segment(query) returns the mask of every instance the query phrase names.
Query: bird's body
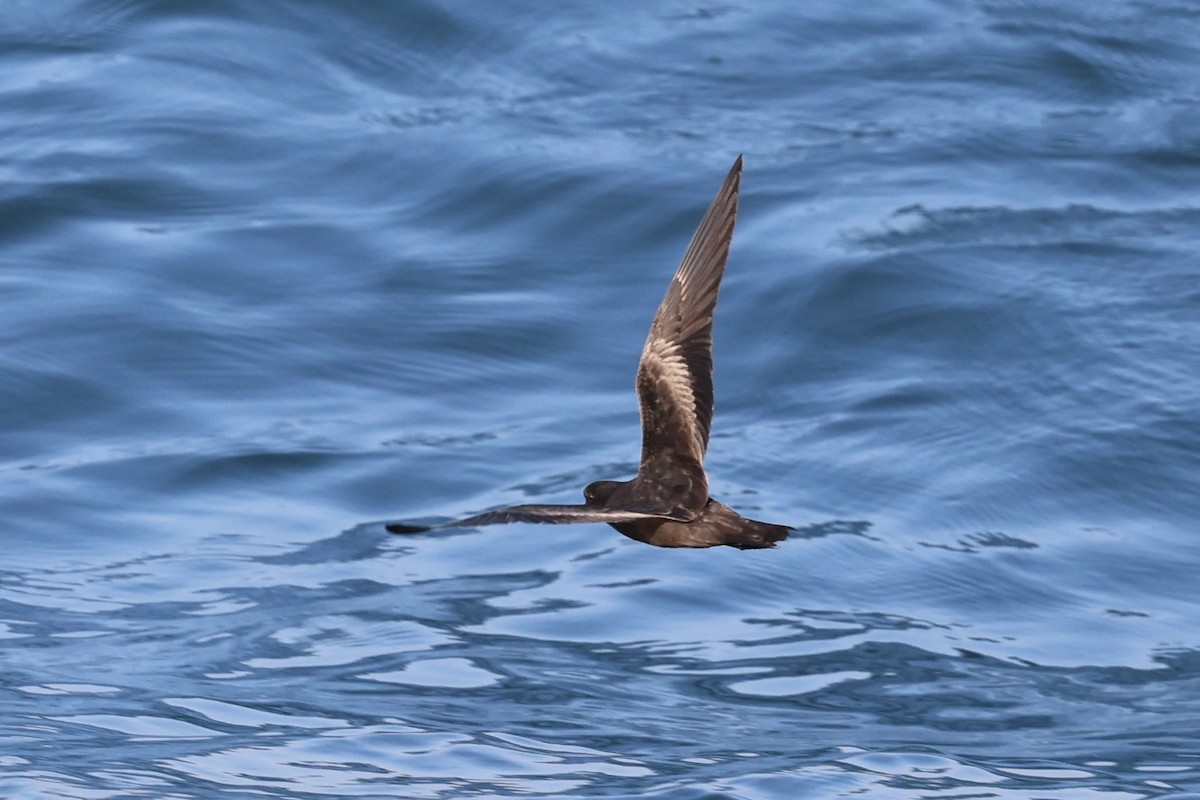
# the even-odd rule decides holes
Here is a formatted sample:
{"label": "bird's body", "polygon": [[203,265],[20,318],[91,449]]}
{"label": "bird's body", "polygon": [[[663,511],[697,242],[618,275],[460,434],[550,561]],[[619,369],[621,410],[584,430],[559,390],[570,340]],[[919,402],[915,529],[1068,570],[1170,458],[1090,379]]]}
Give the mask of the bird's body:
{"label": "bird's body", "polygon": [[[742,160],[738,158],[703,218],[655,316],[640,359],[636,382],[642,428],[642,457],[637,475],[630,481],[597,481],[584,488],[584,505],[529,504],[502,508],[437,526],[443,528],[514,522],[554,523],[605,522],[628,537],[660,547],[706,547],[728,545],[744,549],[767,548],[788,537],[789,527],[748,520],[709,496],[704,462],[713,413],[712,362],[712,324],[719,287],[729,250],[737,209]],[[393,533],[412,533],[430,529],[423,526],[391,524],[386,527]]]}
{"label": "bird's body", "polygon": [[[694,517],[688,521],[657,517],[610,523],[618,531],[630,538],[660,547],[705,547],[728,545],[744,549],[772,548],[775,542],[785,539],[789,531],[788,527],[745,519],[731,508],[711,498],[707,498],[706,503]],[[594,486],[618,482],[598,482],[585,489],[585,497],[594,492]],[[618,483],[623,488],[633,482]]]}

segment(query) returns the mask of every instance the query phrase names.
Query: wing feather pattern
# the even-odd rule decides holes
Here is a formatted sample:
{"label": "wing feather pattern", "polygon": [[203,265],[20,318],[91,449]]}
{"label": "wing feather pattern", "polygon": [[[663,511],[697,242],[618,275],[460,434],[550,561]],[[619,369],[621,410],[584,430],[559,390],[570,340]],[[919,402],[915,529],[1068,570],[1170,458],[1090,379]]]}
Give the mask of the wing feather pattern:
{"label": "wing feather pattern", "polygon": [[584,505],[529,504],[496,509],[466,518],[443,524],[437,527],[468,527],[519,522],[546,524],[564,524],[594,522],[610,523],[670,517],[671,515],[620,508],[607,508]]}
{"label": "wing feather pattern", "polygon": [[720,284],[729,251],[737,212],[742,160],[739,155],[699,225],[655,315],[640,360],[636,381],[643,434],[639,482],[644,486],[661,486],[664,478],[673,478],[665,488],[666,496],[643,498],[657,506],[699,510],[707,500],[707,484],[703,463],[710,432],[714,401],[712,382],[712,324]]}

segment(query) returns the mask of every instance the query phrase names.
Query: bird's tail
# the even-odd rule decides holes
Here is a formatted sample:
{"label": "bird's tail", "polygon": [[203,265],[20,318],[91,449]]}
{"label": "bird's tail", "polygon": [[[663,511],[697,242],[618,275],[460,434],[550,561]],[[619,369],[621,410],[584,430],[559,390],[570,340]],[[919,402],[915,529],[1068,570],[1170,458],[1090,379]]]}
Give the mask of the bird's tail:
{"label": "bird's tail", "polygon": [[787,539],[790,531],[794,529],[786,526],[746,519],[741,529],[725,543],[740,549],[762,549],[775,547],[776,543]]}

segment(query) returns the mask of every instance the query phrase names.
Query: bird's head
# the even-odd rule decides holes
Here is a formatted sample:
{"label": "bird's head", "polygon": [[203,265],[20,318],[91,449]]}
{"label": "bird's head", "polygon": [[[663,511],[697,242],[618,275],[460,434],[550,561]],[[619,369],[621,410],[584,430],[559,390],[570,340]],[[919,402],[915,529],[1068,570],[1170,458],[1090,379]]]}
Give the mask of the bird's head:
{"label": "bird's head", "polygon": [[590,506],[600,506],[605,505],[620,483],[616,481],[597,481],[589,484],[584,488],[584,496],[586,504]]}

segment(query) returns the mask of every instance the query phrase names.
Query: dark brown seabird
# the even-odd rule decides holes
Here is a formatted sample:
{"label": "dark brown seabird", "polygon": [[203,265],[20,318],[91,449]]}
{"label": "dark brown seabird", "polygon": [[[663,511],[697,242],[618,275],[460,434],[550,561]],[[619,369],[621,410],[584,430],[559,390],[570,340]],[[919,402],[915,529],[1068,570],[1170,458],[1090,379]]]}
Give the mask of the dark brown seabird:
{"label": "dark brown seabird", "polygon": [[[707,547],[727,545],[743,549],[769,548],[787,537],[791,528],[747,519],[710,497],[703,462],[709,437],[714,403],[712,383],[712,325],[720,284],[729,250],[737,211],[742,159],[739,155],[699,225],[653,321],[641,355],[636,381],[642,429],[642,454],[637,475],[630,481],[596,481],[584,488],[584,505],[528,504],[502,508],[436,526],[443,528],[518,522],[554,524],[604,522],[630,538],[661,547]],[[403,534],[427,531],[433,528],[398,523],[386,525],[388,531]]]}

